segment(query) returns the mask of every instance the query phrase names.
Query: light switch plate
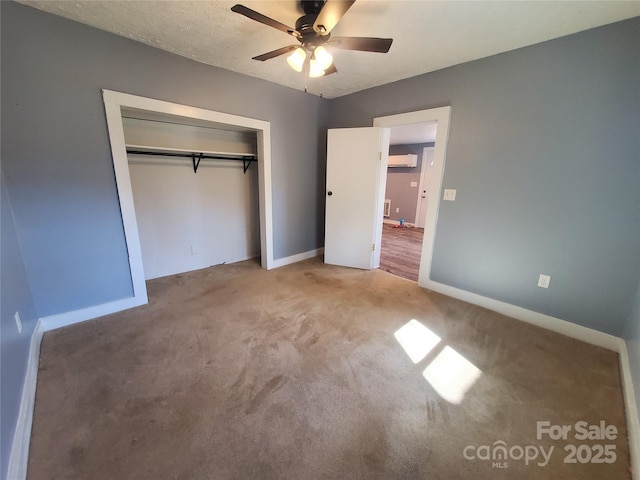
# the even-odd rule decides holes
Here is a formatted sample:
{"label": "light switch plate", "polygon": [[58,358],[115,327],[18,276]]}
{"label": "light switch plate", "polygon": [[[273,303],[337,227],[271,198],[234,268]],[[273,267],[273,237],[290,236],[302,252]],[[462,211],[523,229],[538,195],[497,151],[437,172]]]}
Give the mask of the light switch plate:
{"label": "light switch plate", "polygon": [[454,189],[445,189],[444,191],[444,195],[443,199],[449,201],[455,201],[456,197],[456,190]]}

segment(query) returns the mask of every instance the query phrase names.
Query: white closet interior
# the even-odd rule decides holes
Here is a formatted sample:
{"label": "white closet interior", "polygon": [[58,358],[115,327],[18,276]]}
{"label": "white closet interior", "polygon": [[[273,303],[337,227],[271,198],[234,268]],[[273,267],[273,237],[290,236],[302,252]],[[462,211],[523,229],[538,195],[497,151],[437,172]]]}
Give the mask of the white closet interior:
{"label": "white closet interior", "polygon": [[257,139],[255,132],[195,119],[123,108],[122,114],[129,169],[145,274],[145,280],[207,267],[217,264],[236,262],[259,256],[260,248],[257,162],[255,164]]}

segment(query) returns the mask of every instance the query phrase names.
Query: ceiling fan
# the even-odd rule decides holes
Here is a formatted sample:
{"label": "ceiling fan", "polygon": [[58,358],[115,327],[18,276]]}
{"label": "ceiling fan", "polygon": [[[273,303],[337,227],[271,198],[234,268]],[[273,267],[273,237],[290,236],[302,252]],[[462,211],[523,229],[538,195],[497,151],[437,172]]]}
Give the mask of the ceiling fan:
{"label": "ceiling fan", "polygon": [[311,1],[301,0],[301,4],[305,14],[296,21],[294,29],[240,4],[233,6],[231,10],[258,22],[279,30],[293,36],[301,45],[290,45],[253,57],[254,60],[264,61],[287,53],[293,52],[287,59],[288,63],[294,70],[301,72],[307,66],[310,77],[318,77],[332,74],[337,72],[332,56],[325,47],[359,51],[387,53],[393,41],[389,38],[355,37],[331,37],[331,31],[355,1],[332,0],[320,1]]}

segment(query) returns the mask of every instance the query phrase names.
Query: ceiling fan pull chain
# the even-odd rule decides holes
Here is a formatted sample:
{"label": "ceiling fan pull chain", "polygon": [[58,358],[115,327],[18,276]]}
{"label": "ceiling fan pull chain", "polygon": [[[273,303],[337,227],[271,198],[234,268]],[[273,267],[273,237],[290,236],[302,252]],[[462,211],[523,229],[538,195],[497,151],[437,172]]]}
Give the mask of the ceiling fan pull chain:
{"label": "ceiling fan pull chain", "polygon": [[307,93],[307,89],[309,73],[309,62],[308,58],[307,58],[304,63],[304,92]]}

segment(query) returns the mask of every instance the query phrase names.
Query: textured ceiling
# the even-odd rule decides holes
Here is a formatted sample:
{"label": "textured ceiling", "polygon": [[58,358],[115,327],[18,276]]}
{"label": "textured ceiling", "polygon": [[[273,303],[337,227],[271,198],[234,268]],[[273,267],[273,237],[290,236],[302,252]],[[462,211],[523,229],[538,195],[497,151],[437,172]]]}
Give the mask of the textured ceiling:
{"label": "textured ceiling", "polygon": [[[558,37],[640,15],[640,1],[505,1],[357,0],[332,32],[334,36],[359,36],[392,37],[394,41],[388,54],[346,51],[333,51],[338,74],[318,79],[305,79],[304,75],[293,71],[286,63],[286,55],[263,62],[253,61],[251,57],[294,43],[295,39],[284,33],[251,20],[229,10],[237,1],[21,1],[27,5],[84,23],[119,35],[205,63],[302,90],[307,86],[310,93],[332,98]],[[279,1],[241,0],[242,4],[292,27],[302,12],[298,0]]]}

